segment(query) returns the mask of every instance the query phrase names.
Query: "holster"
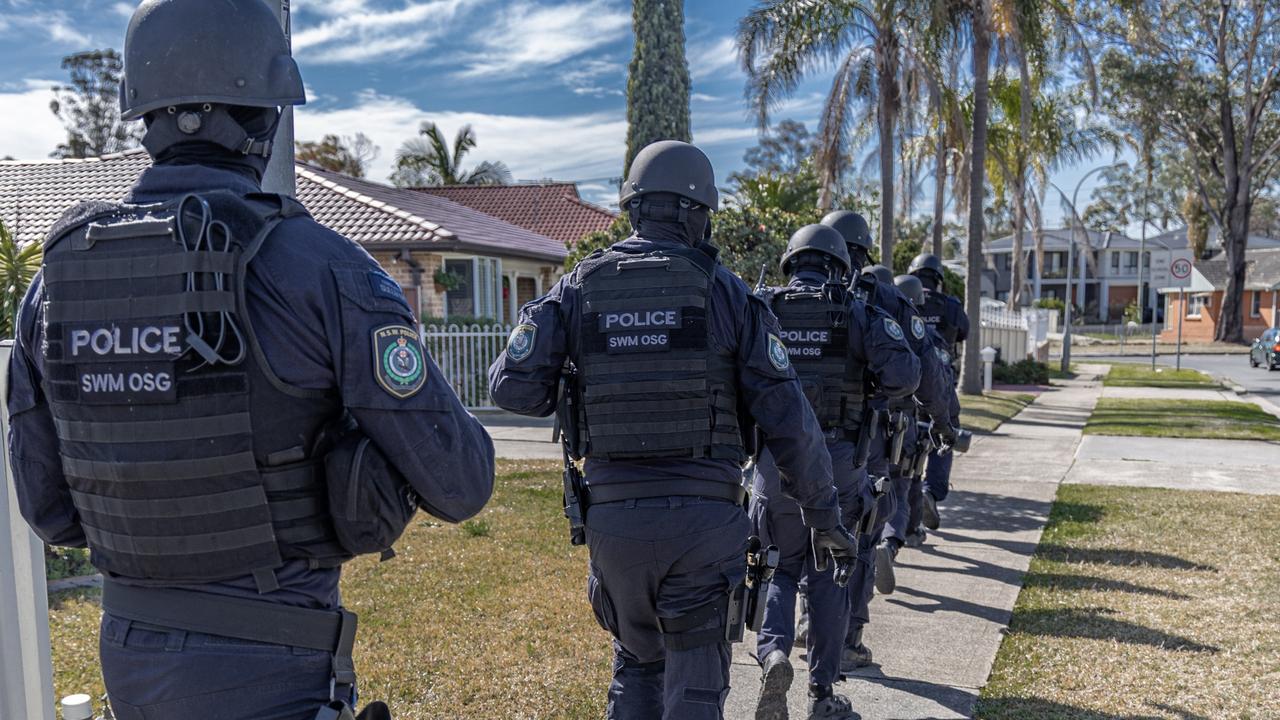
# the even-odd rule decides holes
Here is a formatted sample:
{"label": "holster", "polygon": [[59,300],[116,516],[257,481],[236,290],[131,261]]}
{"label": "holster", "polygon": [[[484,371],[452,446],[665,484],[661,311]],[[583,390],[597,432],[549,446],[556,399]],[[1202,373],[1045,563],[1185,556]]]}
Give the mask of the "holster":
{"label": "holster", "polygon": [[891,411],[889,422],[889,431],[892,438],[892,444],[888,459],[890,464],[895,467],[901,468],[908,418],[906,413],[901,411]]}
{"label": "holster", "polygon": [[872,491],[873,499],[869,511],[865,513],[857,531],[859,535],[869,535],[874,532],[878,519],[880,501],[888,490],[889,477],[872,477]]}
{"label": "holster", "polygon": [[752,536],[749,540],[747,559],[748,572],[744,583],[731,594],[726,632],[726,639],[730,642],[740,642],[744,636],[744,627],[758,632],[763,620],[769,586],[780,559],[779,549],[775,545],[764,546],[758,536]]}
{"label": "holster", "polygon": [[864,414],[863,421],[859,428],[856,452],[855,467],[863,467],[868,463],[872,445],[878,437],[878,431],[880,423],[880,410],[873,407],[866,407]]}

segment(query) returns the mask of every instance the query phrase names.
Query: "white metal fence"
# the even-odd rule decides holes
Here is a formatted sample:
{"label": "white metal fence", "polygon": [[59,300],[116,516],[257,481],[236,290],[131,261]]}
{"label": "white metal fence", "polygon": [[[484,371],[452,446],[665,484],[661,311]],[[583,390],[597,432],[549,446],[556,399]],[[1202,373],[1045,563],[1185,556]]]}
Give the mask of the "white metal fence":
{"label": "white metal fence", "polygon": [[487,375],[489,367],[505,347],[513,326],[500,324],[459,326],[451,324],[446,326],[438,325],[428,325],[423,328],[423,339],[427,350],[457,394],[466,408],[476,410],[489,410],[496,409],[489,397]]}
{"label": "white metal fence", "polygon": [[1041,350],[1047,342],[1049,333],[1054,329],[1056,312],[1040,309],[1021,311],[987,307],[981,310],[979,341],[982,347],[989,346],[1001,350],[1001,359],[1010,364],[1030,356],[1041,360]]}

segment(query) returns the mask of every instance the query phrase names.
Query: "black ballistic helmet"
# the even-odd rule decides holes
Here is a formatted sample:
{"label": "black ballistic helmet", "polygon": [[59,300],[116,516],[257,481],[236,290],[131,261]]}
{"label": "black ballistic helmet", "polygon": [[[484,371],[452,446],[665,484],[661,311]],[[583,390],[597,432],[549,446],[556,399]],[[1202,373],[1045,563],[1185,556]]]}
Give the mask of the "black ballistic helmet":
{"label": "black ballistic helmet", "polygon": [[621,188],[619,204],[624,208],[633,198],[652,193],[672,193],[714,211],[719,209],[719,195],[711,162],[701,150],[691,144],[669,140],[652,143],[641,150],[631,164],[629,174]]}
{"label": "black ballistic helmet", "polygon": [[819,224],[811,224],[803,227],[793,234],[781,259],[780,265],[784,274],[790,274],[794,258],[803,253],[818,253],[835,260],[841,273],[848,273],[851,265],[850,257],[843,237],[832,228]]}
{"label": "black ballistic helmet", "polygon": [[910,275],[918,275],[923,272],[929,271],[935,274],[940,281],[944,274],[944,269],[941,260],[935,255],[928,253],[922,253],[915,257],[911,263],[909,269]]}
{"label": "black ballistic helmet", "polygon": [[897,287],[914,305],[918,307],[923,305],[925,300],[923,283],[916,276],[907,274],[894,277],[894,283]]}
{"label": "black ballistic helmet", "polygon": [[872,241],[869,226],[864,217],[858,213],[845,210],[838,210],[827,214],[820,223],[833,228],[841,234],[848,245],[861,248],[869,252],[872,248]]}
{"label": "black ballistic helmet", "polygon": [[885,284],[891,284],[895,281],[892,271],[888,268],[882,265],[873,265],[863,269],[862,275],[873,275],[878,282]]}
{"label": "black ballistic helmet", "polygon": [[203,104],[271,108],[306,104],[305,89],[278,17],[260,0],[145,0],[136,10],[129,25],[124,51],[124,72],[120,87],[121,118],[134,121],[153,111],[168,107]]}

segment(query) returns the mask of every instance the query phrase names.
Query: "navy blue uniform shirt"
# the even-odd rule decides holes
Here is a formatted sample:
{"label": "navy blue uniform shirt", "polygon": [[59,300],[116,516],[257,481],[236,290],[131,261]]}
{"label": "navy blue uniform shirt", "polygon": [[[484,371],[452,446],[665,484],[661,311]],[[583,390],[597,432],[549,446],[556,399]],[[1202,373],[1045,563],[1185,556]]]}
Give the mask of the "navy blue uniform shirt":
{"label": "navy blue uniform shirt", "polygon": [[941,366],[936,352],[935,335],[931,335],[930,329],[910,300],[894,285],[876,282],[874,289],[868,293],[868,303],[894,317],[902,327],[908,343],[920,362],[920,383],[914,394],[916,398],[930,417],[941,421],[949,416],[949,395],[953,394],[949,371]]}
{"label": "navy blue uniform shirt", "polygon": [[[397,302],[375,304],[346,286],[332,267],[355,268],[367,276],[360,291],[369,291],[368,274],[386,275],[368,253],[354,243],[304,216],[287,219],[273,231],[249,266],[246,287],[248,313],[267,362],[281,381],[302,388],[334,391],[360,427],[418,492],[430,514],[457,523],[479,512],[491,496],[494,476],[494,448],[484,427],[464,409],[433,361],[427,363],[429,375],[422,390],[406,400],[393,397],[378,384],[373,368],[372,329],[391,323],[418,325],[401,293]],[[38,274],[20,310],[16,341],[10,365],[7,401],[11,415],[10,448],[18,500],[24,517],[46,542],[82,548],[86,543],[61,465],[52,415],[40,386],[43,367],[42,282]],[[187,193],[223,190],[246,194],[262,191],[253,173],[191,164],[155,166],[145,171],[125,201],[140,204],[159,203]],[[265,599],[294,605],[331,607],[337,604],[338,569],[311,570],[304,561],[290,561],[276,573],[282,589],[260,597],[252,577],[198,586],[201,591]]]}
{"label": "navy blue uniform shirt", "polygon": [[[808,526],[824,529],[838,525],[839,514],[830,460],[819,425],[791,366],[779,371],[769,359],[769,335],[779,335],[777,320],[763,302],[753,297],[744,282],[724,267],[718,265],[712,287],[709,326],[712,350],[732,354],[738,365],[739,394],[760,428],[784,478],[784,492],[800,504]],[[564,276],[545,296],[523,307],[519,323],[537,326],[531,353],[516,363],[504,351],[489,370],[490,398],[500,407],[522,415],[547,416],[556,410],[562,366],[575,347],[580,300],[577,272]],[[690,478],[741,483],[741,467],[726,459],[659,459],[608,462],[589,459],[585,465],[587,481],[611,478],[664,480]],[[635,236],[612,247],[615,252],[643,254],[681,246],[677,240],[652,240]]]}

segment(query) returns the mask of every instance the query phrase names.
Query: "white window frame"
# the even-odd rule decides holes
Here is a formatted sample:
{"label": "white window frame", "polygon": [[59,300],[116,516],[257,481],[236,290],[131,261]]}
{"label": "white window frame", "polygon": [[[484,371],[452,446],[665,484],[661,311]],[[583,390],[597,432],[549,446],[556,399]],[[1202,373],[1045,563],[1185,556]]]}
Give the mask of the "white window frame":
{"label": "white window frame", "polygon": [[1119,274],[1121,262],[1120,252],[1111,252],[1111,269],[1114,274]]}
{"label": "white window frame", "polygon": [[519,319],[519,313],[521,309],[518,299],[518,279],[523,278],[533,278],[535,285],[535,298],[540,298],[544,295],[542,275],[540,272],[533,272],[517,270],[506,271],[505,277],[509,280],[511,291],[508,300],[508,323],[515,324]]}
{"label": "white window frame", "polygon": [[[1202,294],[1186,295],[1186,306],[1184,310],[1188,319],[1199,319],[1203,316],[1203,312],[1210,307],[1211,298]],[[1196,311],[1192,314],[1193,306]]]}
{"label": "white window frame", "polygon": [[[453,253],[441,254],[441,268],[447,268],[448,261],[471,261],[471,276],[470,281],[472,296],[473,317],[491,317],[500,322],[504,314],[501,279],[503,275],[501,257],[481,256]],[[449,307],[448,293],[444,293],[444,310],[446,318],[454,314],[453,309]],[[482,282],[481,277],[482,268],[488,270],[486,278],[487,282]]]}
{"label": "white window frame", "polygon": [[1262,292],[1254,290],[1256,291],[1251,291],[1252,298],[1250,304],[1249,318],[1256,318],[1261,317],[1261,310]]}

